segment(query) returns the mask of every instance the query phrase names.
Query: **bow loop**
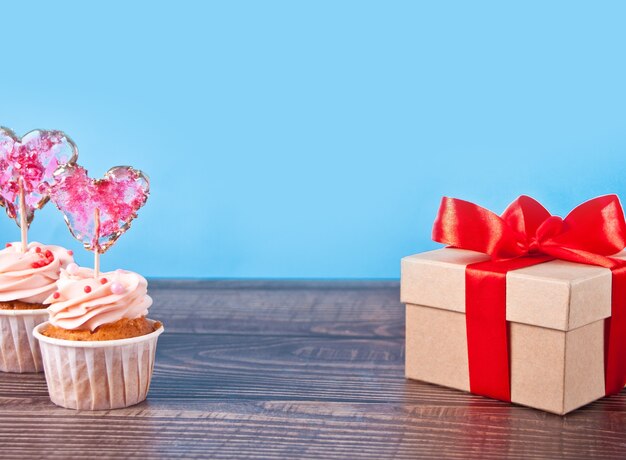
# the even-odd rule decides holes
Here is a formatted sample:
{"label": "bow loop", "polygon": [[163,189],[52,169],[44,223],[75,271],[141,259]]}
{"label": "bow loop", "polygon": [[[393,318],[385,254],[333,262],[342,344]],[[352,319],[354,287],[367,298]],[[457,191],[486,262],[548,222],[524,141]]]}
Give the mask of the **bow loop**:
{"label": "bow loop", "polygon": [[592,199],[578,206],[570,212],[564,220],[565,226],[564,231],[552,239],[552,243],[556,245],[605,256],[613,255],[622,250],[626,245],[626,223],[624,219],[624,213],[618,197],[614,195],[607,195]]}
{"label": "bow loop", "polygon": [[525,253],[520,245],[520,236],[499,216],[491,211],[467,201],[453,198],[443,197],[437,217],[434,224],[432,236],[433,240],[457,248],[472,250],[490,255],[495,259],[508,259],[518,257]]}

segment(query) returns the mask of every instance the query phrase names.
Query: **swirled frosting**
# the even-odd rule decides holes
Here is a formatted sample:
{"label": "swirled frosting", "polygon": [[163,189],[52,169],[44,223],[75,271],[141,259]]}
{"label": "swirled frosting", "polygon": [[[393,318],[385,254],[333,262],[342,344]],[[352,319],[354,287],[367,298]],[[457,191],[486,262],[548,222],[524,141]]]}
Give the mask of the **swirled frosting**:
{"label": "swirled frosting", "polygon": [[20,301],[30,303],[42,303],[56,288],[55,284],[59,278],[60,270],[73,262],[72,252],[59,246],[46,245],[36,242],[28,243],[28,249],[25,253],[21,253],[21,242],[8,243],[6,248],[0,250],[0,302]]}
{"label": "swirled frosting", "polygon": [[94,270],[87,268],[74,265],[62,270],[57,285],[57,290],[44,301],[50,304],[48,308],[50,315],[49,322],[54,326],[69,330],[86,329],[93,331],[99,326],[117,321],[124,318],[135,319],[147,315],[147,310],[152,304],[152,299],[147,294],[147,280],[139,274],[133,272],[122,270],[100,274],[98,278],[94,278]]}

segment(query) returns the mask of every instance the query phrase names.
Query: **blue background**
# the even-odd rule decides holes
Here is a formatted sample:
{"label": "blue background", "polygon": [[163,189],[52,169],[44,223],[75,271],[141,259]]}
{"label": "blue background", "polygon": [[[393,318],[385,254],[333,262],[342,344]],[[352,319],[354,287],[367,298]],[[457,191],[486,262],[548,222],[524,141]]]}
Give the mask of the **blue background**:
{"label": "blue background", "polygon": [[[62,129],[79,145],[81,163],[98,178],[112,165],[130,164],[150,174],[153,194],[133,226],[103,258],[103,269],[130,268],[149,276],[232,277],[396,278],[401,256],[438,246],[430,241],[431,225],[442,194],[472,200],[499,212],[520,193],[531,194],[561,216],[578,203],[601,193],[625,193],[626,115],[625,4],[621,2],[483,2],[253,1],[179,2],[139,2],[63,3],[64,7],[16,1],[3,5],[0,33],[3,59],[0,69],[0,123],[22,134],[33,128]],[[90,264],[91,258],[68,233],[59,213],[50,205],[36,215],[30,238],[74,248],[80,263]],[[0,220],[0,234],[6,241],[20,238],[13,221]]]}

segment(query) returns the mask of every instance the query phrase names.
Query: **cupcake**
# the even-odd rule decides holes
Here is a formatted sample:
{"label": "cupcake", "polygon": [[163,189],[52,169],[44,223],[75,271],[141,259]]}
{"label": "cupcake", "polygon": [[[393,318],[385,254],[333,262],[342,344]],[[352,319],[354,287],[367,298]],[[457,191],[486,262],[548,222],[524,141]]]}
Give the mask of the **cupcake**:
{"label": "cupcake", "polygon": [[73,262],[72,252],[61,247],[32,242],[28,244],[26,253],[21,251],[21,242],[7,243],[5,250],[0,250],[0,371],[23,373],[43,371],[40,350],[32,335],[33,328],[47,320],[48,316],[46,300],[56,289],[56,284],[61,270]]}
{"label": "cupcake", "polygon": [[152,300],[147,293],[147,281],[139,274],[129,271],[100,272],[100,258],[129,228],[132,221],[149,196],[149,179],[144,173],[129,166],[119,166],[109,169],[102,179],[92,179],[82,166],[74,164],[59,168],[54,174],[55,180],[50,193],[50,199],[63,214],[70,233],[94,256],[94,269],[82,268],[73,263],[61,271],[56,290],[43,301],[48,303],[49,320],[35,328],[34,336],[39,340],[50,398],[55,404],[67,408],[89,410],[105,410],[131,406],[146,399],[153,370],[157,340],[163,329],[161,323],[146,318]]}
{"label": "cupcake", "polygon": [[145,278],[131,271],[119,270],[95,275],[94,270],[71,264],[66,269],[62,269],[56,290],[43,301],[48,304],[49,320],[35,328],[34,335],[40,342],[47,384],[51,400],[59,406],[75,409],[98,410],[126,407],[136,404],[146,399],[153,370],[157,338],[163,331],[162,323],[146,318],[152,300],[147,293],[147,282]]}
{"label": "cupcake", "polygon": [[8,244],[0,253],[0,372],[41,372],[42,366],[39,349],[32,335],[33,327],[48,319],[44,301],[54,290],[60,269],[72,262],[72,253],[60,247],[43,245],[39,243],[28,243],[28,229],[34,218],[35,211],[42,208],[50,199],[51,186],[54,181],[54,172],[59,168],[74,165],[78,155],[77,147],[67,135],[60,131],[34,130],[20,138],[8,128],[0,127],[0,205],[6,209],[7,216],[15,221],[20,229],[21,241]]}

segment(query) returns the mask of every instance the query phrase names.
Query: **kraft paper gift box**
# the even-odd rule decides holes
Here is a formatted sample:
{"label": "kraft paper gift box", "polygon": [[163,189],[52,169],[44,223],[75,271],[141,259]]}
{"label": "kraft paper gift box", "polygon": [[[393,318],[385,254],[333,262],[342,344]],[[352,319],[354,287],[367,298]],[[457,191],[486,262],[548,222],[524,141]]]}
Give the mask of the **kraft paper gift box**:
{"label": "kraft paper gift box", "polygon": [[[611,269],[557,260],[506,272],[506,319],[508,323],[509,342],[510,397],[512,402],[558,414],[564,414],[605,396],[604,350],[605,319],[611,315]],[[463,249],[444,248],[403,258],[401,266],[401,301],[406,304],[406,377],[470,392],[465,310],[465,271],[468,264],[490,260],[488,255]],[[626,251],[615,257],[626,260]]]}

